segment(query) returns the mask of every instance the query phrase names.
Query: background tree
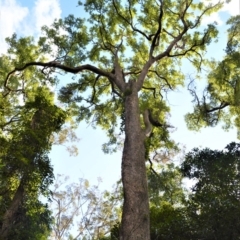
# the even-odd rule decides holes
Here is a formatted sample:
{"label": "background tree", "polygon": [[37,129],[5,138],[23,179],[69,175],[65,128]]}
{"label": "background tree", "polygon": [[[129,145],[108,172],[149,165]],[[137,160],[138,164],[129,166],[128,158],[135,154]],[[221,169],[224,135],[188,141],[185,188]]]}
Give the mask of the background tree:
{"label": "background tree", "polygon": [[122,194],[119,188],[119,182],[115,187],[112,193],[107,191],[101,192],[99,189],[99,185],[92,186],[91,187],[87,179],[79,179],[78,183],[67,184],[68,177],[58,175],[54,187],[51,191],[52,193],[50,207],[53,213],[54,221],[52,229],[51,239],[63,240],[64,239],[99,239],[109,234],[111,228],[120,221],[121,213],[120,208],[122,200]]}
{"label": "background tree", "polygon": [[48,90],[39,88],[34,100],[26,102],[23,110],[24,114],[20,116],[22,125],[18,125],[19,129],[11,129],[11,133],[1,138],[1,148],[5,149],[0,159],[3,166],[0,177],[2,182],[1,187],[2,192],[1,197],[2,206],[1,227],[0,235],[2,239],[12,239],[12,236],[22,239],[31,239],[32,234],[28,232],[30,226],[38,227],[36,223],[28,224],[29,219],[34,219],[40,223],[42,218],[46,218],[43,220],[48,220],[44,227],[44,221],[42,222],[43,228],[35,231],[45,231],[49,228],[51,219],[49,211],[45,205],[38,201],[39,193],[44,194],[48,193],[48,188],[53,179],[53,174],[51,165],[47,154],[50,149],[51,143],[49,140],[53,131],[59,130],[65,119],[65,113],[47,100],[43,94],[49,94]]}
{"label": "background tree", "polygon": [[[27,73],[35,77],[37,81],[53,82],[56,70],[76,74],[76,76],[71,83],[61,89],[60,94],[60,99],[69,105],[71,113],[76,115],[78,121],[84,119],[100,126],[107,131],[110,141],[105,147],[105,151],[109,151],[108,146],[116,141],[115,132],[120,116],[123,122],[119,127],[124,131],[125,137],[122,162],[122,176],[124,196],[123,212],[121,226],[121,239],[150,239],[149,221],[149,206],[145,163],[146,157],[146,146],[150,146],[154,149],[165,146],[169,148],[174,146],[169,139],[166,121],[166,114],[169,110],[162,93],[183,84],[184,77],[179,66],[183,58],[188,58],[198,69],[203,61],[202,55],[213,37],[217,36],[217,31],[214,25],[209,25],[204,29],[200,27],[203,16],[208,15],[217,10],[223,5],[219,2],[215,5],[185,0],[179,1],[152,0],[146,1],[121,1],[117,0],[107,1],[85,1],[84,8],[88,15],[88,21],[72,16],[54,22],[51,28],[43,27],[44,36],[39,39],[38,45],[33,43],[32,39],[21,39],[17,40],[15,36],[9,40],[10,48],[9,52],[12,56],[14,68],[7,75],[4,82],[5,89],[3,95],[4,97],[19,91],[19,83],[24,81],[24,77]],[[146,140],[149,136],[151,144],[146,144]],[[79,5],[83,4],[79,0]]]}
{"label": "background tree", "polygon": [[239,226],[240,228],[240,221],[239,217],[240,211],[240,204],[239,199],[240,195],[240,153],[239,149],[240,145],[235,143],[231,143],[222,151],[218,150],[202,149],[204,150],[195,149],[186,155],[186,158],[182,164],[182,171],[185,176],[196,181],[192,189],[193,190],[188,203],[188,212],[192,227],[191,237],[187,239],[221,239],[225,240],[232,239],[239,239],[240,235]]}
{"label": "background tree", "polygon": [[[225,52],[226,54],[221,61],[213,60],[209,62],[208,84],[201,99],[197,94],[194,88],[189,89],[194,98],[195,104],[194,111],[186,116],[188,127],[195,130],[205,126],[216,126],[220,121],[224,121],[224,129],[228,129],[234,125],[239,131],[240,127],[240,110],[239,106],[240,92],[240,85],[239,72],[240,62],[239,58],[240,50],[239,40],[240,34],[239,30],[240,28],[240,19],[239,15],[229,19],[226,24],[230,25],[228,32],[228,40]],[[238,132],[238,137],[240,136]]]}
{"label": "background tree", "polygon": [[[149,169],[148,174],[149,195],[150,203],[150,235],[152,240],[187,239],[191,239],[191,224],[190,219],[188,215],[187,202],[187,193],[184,189],[182,183],[183,176],[177,167],[172,163],[164,164],[160,164],[155,162],[154,169]],[[111,228],[110,235],[100,239],[103,240],[120,240],[119,232],[120,224],[116,224]]]}
{"label": "background tree", "polygon": [[186,204],[186,200],[187,192],[184,190],[182,181],[183,177],[178,167],[173,164],[170,158],[170,162],[165,163],[157,164],[157,169],[155,163],[154,171],[149,171],[148,176],[149,195],[150,203],[150,227],[151,239],[160,239],[164,240],[173,239],[189,239],[189,224],[187,214]]}
{"label": "background tree", "polygon": [[[239,170],[240,145],[235,143],[231,143],[222,151],[206,149],[201,150],[195,149],[186,155],[186,157],[181,166],[181,170],[185,177],[195,180],[192,190],[189,194],[183,187],[182,182],[183,177],[178,168],[171,163],[160,164],[154,163],[154,171],[150,168],[148,172],[149,197],[150,201],[150,233],[151,239],[159,239],[163,240],[176,239],[222,239],[226,240],[231,239],[238,239],[240,235],[239,230],[239,189],[240,185]],[[63,214],[62,225],[60,220],[58,227],[70,232],[72,231],[68,224],[75,222],[71,217],[77,212],[77,206],[81,206],[86,210],[83,215],[75,216],[81,224],[74,224],[81,227],[82,232],[79,236],[89,239],[114,240],[120,239],[119,232],[120,228],[118,210],[120,205],[119,198],[121,198],[121,189],[104,195],[98,193],[96,188],[90,188],[86,180],[82,180],[80,185],[71,185],[65,190],[53,191],[53,195],[55,199],[53,204],[59,207],[54,211],[56,215],[55,219],[61,219]],[[87,200],[91,207],[85,207],[80,204],[75,203],[77,195]],[[80,194],[76,194],[75,187],[79,186]],[[103,226],[102,231],[98,231],[98,226]],[[114,214],[112,210],[115,206],[117,210]],[[73,237],[69,234],[69,239],[77,239]],[[66,236],[59,239],[66,239]]]}
{"label": "background tree", "polygon": [[4,84],[4,80],[13,62],[22,61],[20,60],[26,53],[30,58],[35,54],[33,45],[29,44],[31,39],[29,38],[19,40],[19,49],[12,59],[11,48],[9,48],[9,56],[4,55],[0,57],[1,72],[0,83],[0,162],[1,166],[0,179],[0,239],[46,239],[49,232],[52,219],[49,208],[38,199],[40,195],[47,195],[49,191],[49,186],[53,180],[53,170],[47,155],[51,148],[52,143],[50,139],[53,133],[59,131],[66,118],[66,113],[54,104],[54,98],[49,88],[45,85],[34,80],[37,78],[34,72],[28,71],[22,75],[22,80],[13,79],[12,86],[18,87],[21,86],[21,90],[7,94]]}

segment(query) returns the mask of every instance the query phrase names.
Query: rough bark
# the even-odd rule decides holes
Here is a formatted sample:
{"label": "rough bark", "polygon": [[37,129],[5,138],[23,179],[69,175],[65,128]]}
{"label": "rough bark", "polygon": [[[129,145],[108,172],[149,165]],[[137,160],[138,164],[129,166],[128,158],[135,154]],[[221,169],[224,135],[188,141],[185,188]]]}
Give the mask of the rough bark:
{"label": "rough bark", "polygon": [[144,132],[141,128],[139,106],[137,90],[137,86],[134,86],[135,82],[130,82],[131,86],[129,93],[125,98],[125,138],[122,162],[122,178],[124,193],[124,199],[122,221],[120,237],[121,240],[150,240],[149,219],[149,205],[146,173],[145,160],[145,151],[144,142],[145,136]]}
{"label": "rough bark", "polygon": [[[19,185],[10,204],[8,208],[4,214],[2,222],[2,226],[0,232],[0,240],[5,240],[9,239],[9,235],[14,225],[16,214],[18,211],[23,201],[25,195],[25,191],[26,187],[24,179],[28,174],[29,173],[25,172],[22,177]],[[29,137],[27,134],[25,137],[26,139],[23,138],[22,143],[22,145],[29,143],[29,145],[31,145],[30,151],[31,152],[27,151],[23,153],[24,157],[30,160],[29,163],[29,172],[34,166],[34,160],[35,156],[39,153],[39,142],[33,137]],[[41,121],[41,118],[45,111],[37,110],[33,116],[32,120],[30,124],[32,130],[36,130],[40,127],[39,125]]]}
{"label": "rough bark", "polygon": [[0,239],[4,239],[2,240],[8,239],[8,236],[11,230],[11,228],[13,225],[15,219],[15,215],[19,208],[22,202],[24,195],[24,188],[22,182],[22,180],[16,191],[12,201],[11,204],[5,213],[3,217],[2,223],[2,227],[0,233]]}

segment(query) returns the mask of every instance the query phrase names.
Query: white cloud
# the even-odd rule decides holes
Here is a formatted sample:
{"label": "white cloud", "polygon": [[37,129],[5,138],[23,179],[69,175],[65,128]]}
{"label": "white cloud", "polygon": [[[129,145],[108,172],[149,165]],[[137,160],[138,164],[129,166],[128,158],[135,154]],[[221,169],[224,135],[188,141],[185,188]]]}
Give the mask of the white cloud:
{"label": "white cloud", "polygon": [[43,25],[47,25],[48,26],[52,24],[54,20],[60,18],[61,16],[61,10],[60,5],[58,0],[37,0],[35,3],[34,11],[35,21],[35,26],[37,31],[40,32],[41,28]]}
{"label": "white cloud", "polygon": [[231,0],[228,4],[226,0],[200,0],[207,5],[210,4],[216,4],[220,2],[218,1],[224,2],[224,6],[223,7],[220,11],[224,11],[229,13],[231,15],[235,15],[240,14],[239,10],[240,4],[239,0]]}
{"label": "white cloud", "polygon": [[29,11],[27,7],[23,7],[20,5],[14,0],[2,0],[4,1],[0,1],[0,53],[2,53],[6,51],[6,47],[5,38],[11,36],[14,32],[19,31],[21,31],[21,28],[24,20],[27,16],[29,13]]}
{"label": "white cloud", "polygon": [[226,11],[227,12],[232,16],[234,16],[240,14],[240,1],[238,0],[231,0],[231,2],[229,3],[225,3],[223,8],[222,11]]}
{"label": "white cloud", "polygon": [[220,13],[213,13],[209,16],[207,16],[203,17],[203,19],[201,23],[204,25],[211,24],[215,22],[219,25],[222,25],[223,23],[223,22],[220,17],[219,14]]}
{"label": "white cloud", "polygon": [[[226,3],[226,0],[224,1],[224,5],[223,7],[219,12],[211,14],[211,16],[205,17],[202,22],[205,25],[211,23],[216,22],[220,25],[224,23],[223,22],[221,19],[219,14],[223,12],[227,13],[231,16],[234,16],[240,14],[240,1],[238,0],[231,0],[230,3]],[[206,5],[211,4],[216,4],[220,1],[218,0],[202,0]]]}
{"label": "white cloud", "polygon": [[11,36],[15,32],[20,36],[35,36],[35,37],[39,36],[42,25],[51,25],[55,19],[61,17],[61,10],[59,0],[36,0],[32,8],[28,6],[23,6],[20,4],[21,0],[0,0],[0,54],[6,52],[7,46],[5,42],[5,38]]}

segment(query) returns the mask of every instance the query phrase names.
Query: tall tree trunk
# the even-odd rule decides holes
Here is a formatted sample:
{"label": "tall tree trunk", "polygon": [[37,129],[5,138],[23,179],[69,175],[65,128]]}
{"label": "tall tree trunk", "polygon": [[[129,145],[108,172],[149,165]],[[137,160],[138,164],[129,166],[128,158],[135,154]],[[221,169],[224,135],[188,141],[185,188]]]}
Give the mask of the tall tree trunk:
{"label": "tall tree trunk", "polygon": [[10,206],[9,207],[5,213],[3,217],[2,223],[2,227],[0,233],[0,239],[4,239],[2,240],[8,239],[8,236],[11,230],[11,226],[12,228],[14,225],[15,215],[19,208],[22,202],[24,195],[24,188],[21,180],[19,185],[16,191]]}
{"label": "tall tree trunk", "polygon": [[[0,232],[0,240],[4,240],[9,239],[9,235],[11,230],[14,226],[14,223],[17,211],[19,210],[19,208],[23,202],[25,191],[26,186],[25,185],[25,177],[29,174],[26,172],[24,172],[19,185],[10,204],[10,205],[4,214],[2,222],[2,226]],[[24,134],[23,135],[22,144],[21,142],[17,143],[24,146],[24,144],[29,143],[30,148],[28,149],[30,150],[23,152],[23,156],[29,160],[29,171],[34,168],[34,160],[37,154],[40,153],[40,148],[38,139],[34,136],[30,135],[28,133]],[[34,114],[32,120],[30,124],[30,128],[33,130],[37,130],[38,127],[39,129],[41,117],[44,112],[40,110],[37,110]]]}
{"label": "tall tree trunk", "polygon": [[132,85],[132,90],[129,95],[125,97],[125,138],[122,162],[122,178],[124,195],[124,199],[122,221],[120,237],[121,240],[150,240],[150,235],[149,204],[146,173],[145,160],[145,150],[144,141],[145,137],[144,132],[141,128],[138,95]]}

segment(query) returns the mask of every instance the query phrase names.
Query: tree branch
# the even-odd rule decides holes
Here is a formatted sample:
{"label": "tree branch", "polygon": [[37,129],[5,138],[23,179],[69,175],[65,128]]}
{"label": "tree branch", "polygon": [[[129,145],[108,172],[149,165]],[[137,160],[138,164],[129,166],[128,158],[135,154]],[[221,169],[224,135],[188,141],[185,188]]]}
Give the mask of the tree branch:
{"label": "tree branch", "polygon": [[166,83],[168,87],[172,90],[173,90],[172,86],[171,85],[168,81],[167,78],[164,77],[159,75],[159,73],[157,71],[149,70],[149,72],[152,72],[156,74],[158,78],[163,79]]}
{"label": "tree branch", "polygon": [[207,30],[204,35],[200,41],[198,42],[194,41],[196,42],[190,47],[186,50],[182,52],[174,54],[169,54],[168,57],[172,57],[183,56],[187,54],[187,53],[191,51],[191,52],[195,52],[196,54],[200,56],[201,60],[202,63],[202,57],[195,49],[195,47],[198,47],[204,45],[206,43],[208,35],[209,32]]}
{"label": "tree branch", "polygon": [[147,39],[147,40],[151,41],[151,36],[152,38],[151,34],[150,36],[147,35],[142,31],[137,28],[134,27],[132,20],[131,6],[129,5],[131,5],[129,0],[128,0],[129,6],[128,10],[130,15],[131,19],[130,21],[123,16],[119,11],[114,0],[112,0],[113,5],[116,12],[118,16],[122,19],[128,24],[131,26],[132,30],[139,33]]}
{"label": "tree branch", "polygon": [[158,120],[154,119],[152,115],[150,110],[148,109],[146,109],[143,114],[143,118],[145,126],[145,134],[148,138],[150,135],[152,130],[152,126],[159,127],[169,128],[173,128],[173,126],[165,124],[160,123]]}
{"label": "tree branch", "polygon": [[[100,69],[92,65],[88,64],[82,65],[83,66],[71,67],[67,66],[55,61],[50,61],[50,62],[43,63],[45,62],[31,62],[27,63],[22,67],[16,67],[15,69],[8,73],[8,74],[4,82],[4,86],[9,92],[4,95],[5,96],[9,94],[12,90],[8,85],[9,80],[11,76],[15,74],[17,72],[22,71],[31,66],[37,66],[46,68],[47,67],[60,69],[66,72],[76,74],[85,70],[87,70],[102,76],[104,76],[110,79],[114,82],[115,82],[115,77],[113,73],[107,72]],[[116,83],[116,84],[121,90],[122,84],[119,84],[117,80]]]}
{"label": "tree branch", "polygon": [[4,129],[4,127],[14,122],[16,122],[20,121],[20,117],[17,118],[17,117],[19,114],[18,112],[17,114],[12,117],[11,117],[9,121],[5,123],[0,125],[0,127],[3,131]]}
{"label": "tree branch", "polygon": [[217,107],[214,107],[210,109],[206,109],[206,112],[209,113],[216,111],[218,111],[225,108],[226,107],[230,105],[229,103],[223,102]]}
{"label": "tree branch", "polygon": [[157,31],[154,35],[150,49],[149,55],[151,59],[152,56],[153,58],[153,54],[155,47],[159,45],[161,35],[160,37],[160,35],[162,30],[162,26],[163,10],[163,2],[164,1],[160,0],[160,13],[158,19],[158,27]]}
{"label": "tree branch", "polygon": [[155,99],[156,97],[156,88],[151,87],[147,87],[143,86],[141,87],[146,90],[150,90],[153,91],[153,95]]}
{"label": "tree branch", "polygon": [[148,158],[148,160],[150,164],[150,169],[159,179],[159,176],[157,172],[153,169],[153,164],[150,158]]}
{"label": "tree branch", "polygon": [[143,67],[143,68],[140,74],[139,75],[137,82],[137,90],[140,91],[143,85],[145,78],[148,73],[148,72],[154,61],[154,59],[152,58],[150,58]]}
{"label": "tree branch", "polygon": [[93,90],[91,100],[92,104],[94,101],[94,100],[96,92],[96,87],[95,89],[98,79],[99,81],[100,75],[98,75],[95,79],[93,86]]}
{"label": "tree branch", "polygon": [[150,123],[149,114],[150,116],[150,111],[147,109],[146,109],[143,114],[143,118],[145,127],[145,129],[144,129],[146,137],[149,137],[152,131],[152,124]]}

